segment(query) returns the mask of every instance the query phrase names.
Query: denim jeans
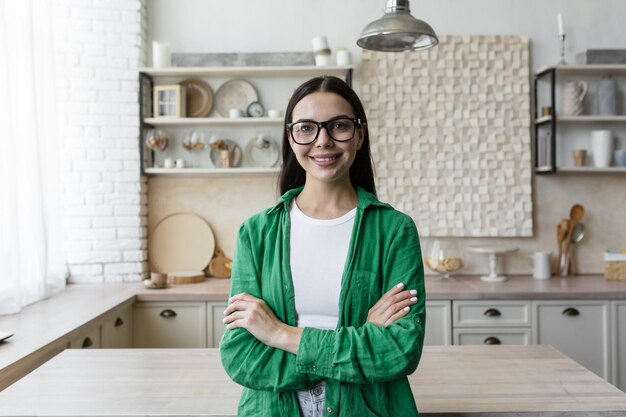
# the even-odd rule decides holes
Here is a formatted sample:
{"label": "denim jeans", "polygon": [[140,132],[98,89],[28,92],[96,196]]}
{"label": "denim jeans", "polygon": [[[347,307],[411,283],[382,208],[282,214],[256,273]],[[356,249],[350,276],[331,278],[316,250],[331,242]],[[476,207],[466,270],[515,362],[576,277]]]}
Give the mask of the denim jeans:
{"label": "denim jeans", "polygon": [[296,393],[302,417],[321,417],[325,416],[325,389],[326,381],[321,381],[320,383],[306,390],[298,391]]}

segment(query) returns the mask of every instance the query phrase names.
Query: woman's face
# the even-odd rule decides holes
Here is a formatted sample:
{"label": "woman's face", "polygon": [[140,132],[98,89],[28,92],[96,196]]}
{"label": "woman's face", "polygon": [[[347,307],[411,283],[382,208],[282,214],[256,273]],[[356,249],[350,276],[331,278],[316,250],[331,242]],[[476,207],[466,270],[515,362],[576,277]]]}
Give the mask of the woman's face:
{"label": "woman's face", "polygon": [[[355,158],[357,152],[363,144],[364,128],[357,126],[353,139],[343,142],[334,141],[328,134],[327,128],[320,128],[318,138],[310,144],[302,145],[295,142],[292,136],[288,134],[290,145],[298,161],[307,174],[307,181],[316,180],[328,183],[338,183],[349,179],[349,170]],[[325,92],[316,92],[306,96],[294,107],[291,120],[295,122],[303,120],[311,120],[319,122],[323,122],[339,117],[355,118],[355,115],[349,103],[343,98],[335,93]]]}

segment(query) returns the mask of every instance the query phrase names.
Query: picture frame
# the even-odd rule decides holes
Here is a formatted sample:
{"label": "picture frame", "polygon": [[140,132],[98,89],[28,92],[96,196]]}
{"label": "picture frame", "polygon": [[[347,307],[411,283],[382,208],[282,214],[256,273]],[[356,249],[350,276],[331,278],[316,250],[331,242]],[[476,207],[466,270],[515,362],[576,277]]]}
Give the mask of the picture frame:
{"label": "picture frame", "polygon": [[158,85],[153,87],[153,117],[158,118],[180,118],[185,117],[186,111],[186,91],[185,87],[179,84],[172,84],[170,85]]}

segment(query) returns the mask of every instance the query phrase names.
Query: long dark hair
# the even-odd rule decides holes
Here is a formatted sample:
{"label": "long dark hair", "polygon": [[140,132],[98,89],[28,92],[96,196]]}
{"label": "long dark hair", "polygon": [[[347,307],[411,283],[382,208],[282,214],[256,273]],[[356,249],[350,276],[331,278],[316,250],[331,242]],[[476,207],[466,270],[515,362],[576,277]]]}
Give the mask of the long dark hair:
{"label": "long dark hair", "polygon": [[[285,126],[292,121],[292,113],[294,108],[305,96],[317,92],[329,92],[339,95],[349,103],[354,111],[355,117],[366,123],[367,121],[363,106],[359,98],[349,85],[339,78],[332,76],[322,76],[313,78],[299,86],[294,92],[288,104],[285,115]],[[369,143],[369,134],[367,124],[361,127],[364,131],[364,139],[361,147],[357,152],[349,173],[351,183],[354,187],[358,186],[371,193],[376,194],[372,161]],[[281,195],[294,188],[304,185],[306,177],[306,173],[297,160],[289,142],[288,131],[284,126],[283,133],[282,150],[283,162],[279,177],[279,190]]]}

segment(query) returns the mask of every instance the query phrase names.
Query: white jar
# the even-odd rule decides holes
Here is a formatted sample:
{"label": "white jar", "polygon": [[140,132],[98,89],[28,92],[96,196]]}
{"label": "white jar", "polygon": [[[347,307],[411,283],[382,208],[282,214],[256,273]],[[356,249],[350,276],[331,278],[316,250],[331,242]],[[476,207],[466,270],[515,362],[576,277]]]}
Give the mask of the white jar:
{"label": "white jar", "polygon": [[610,166],[613,154],[613,136],[611,130],[592,130],[591,147],[593,160],[596,167],[608,167]]}

